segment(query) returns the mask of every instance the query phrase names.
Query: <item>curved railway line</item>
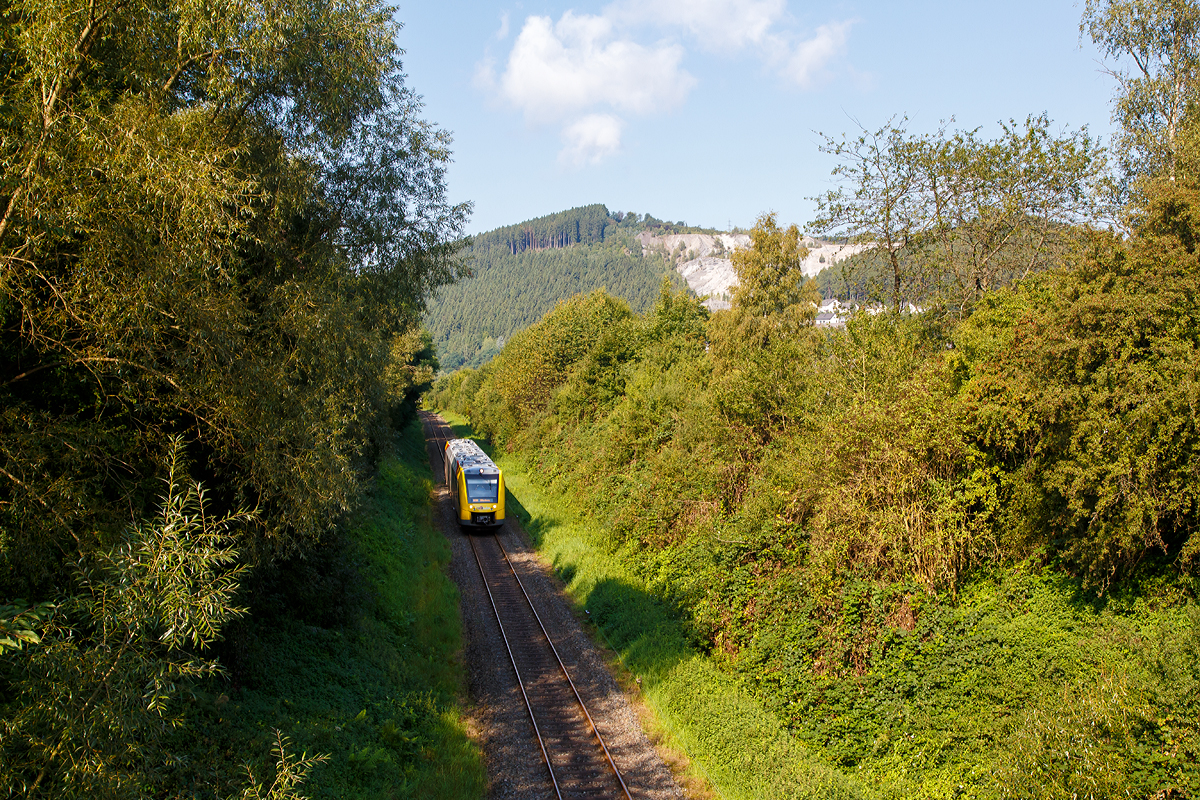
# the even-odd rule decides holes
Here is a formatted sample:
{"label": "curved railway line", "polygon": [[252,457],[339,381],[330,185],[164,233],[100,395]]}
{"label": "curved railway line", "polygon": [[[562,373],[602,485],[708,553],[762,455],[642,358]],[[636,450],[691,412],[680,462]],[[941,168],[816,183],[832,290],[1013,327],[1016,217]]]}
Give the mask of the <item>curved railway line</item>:
{"label": "curved railway line", "polygon": [[[495,534],[467,535],[513,669],[555,795],[560,800],[579,798],[612,798],[616,800],[634,800],[625,781],[568,670],[558,652],[503,544]],[[427,412],[420,412],[426,439],[442,451],[451,430],[440,418]]]}

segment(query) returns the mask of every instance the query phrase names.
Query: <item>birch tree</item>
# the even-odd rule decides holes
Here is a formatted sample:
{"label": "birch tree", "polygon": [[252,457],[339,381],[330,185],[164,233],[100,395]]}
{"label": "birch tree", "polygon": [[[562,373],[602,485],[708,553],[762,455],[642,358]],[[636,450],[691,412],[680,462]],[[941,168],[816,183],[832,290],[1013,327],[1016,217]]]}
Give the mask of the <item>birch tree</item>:
{"label": "birch tree", "polygon": [[1117,82],[1113,118],[1123,129],[1117,134],[1118,152],[1126,175],[1164,175],[1173,182],[1176,177],[1181,130],[1195,96],[1197,75],[1200,70],[1200,5],[1192,0],[1087,0],[1080,28],[1115,65],[1105,68]]}
{"label": "birch tree", "polygon": [[1085,131],[1053,133],[1050,120],[1042,115],[1002,124],[1002,135],[990,141],[980,136],[979,129],[949,132],[944,126],[929,134],[911,134],[894,121],[874,132],[862,131],[857,137],[827,138],[823,150],[839,159],[833,171],[842,185],[817,199],[818,217],[808,226],[814,234],[840,230],[869,248],[857,258],[870,269],[881,262],[890,278],[891,307],[899,310],[903,301],[936,304],[962,314],[985,292],[1052,265],[1068,245],[1073,227],[1104,215],[1101,187],[1106,171],[1105,152]]}

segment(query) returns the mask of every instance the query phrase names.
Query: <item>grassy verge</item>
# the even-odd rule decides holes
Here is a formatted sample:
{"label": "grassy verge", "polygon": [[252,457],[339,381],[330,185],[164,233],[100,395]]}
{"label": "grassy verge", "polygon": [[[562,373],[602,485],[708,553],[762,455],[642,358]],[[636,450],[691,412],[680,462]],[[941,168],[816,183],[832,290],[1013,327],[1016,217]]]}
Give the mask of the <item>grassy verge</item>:
{"label": "grassy verge", "polygon": [[[509,512],[517,516],[566,585],[569,596],[584,609],[619,655],[623,665],[640,679],[644,698],[667,733],[671,744],[683,750],[694,766],[723,797],[739,800],[790,798],[852,798],[864,796],[857,782],[816,759],[804,746],[789,735],[781,721],[689,645],[679,623],[670,610],[648,592],[643,582],[607,552],[604,531],[570,511],[567,500],[535,485],[517,457],[492,454],[502,468],[511,494]],[[470,428],[460,416],[442,413],[459,435],[470,435]]]}
{"label": "grassy verge", "polygon": [[450,558],[449,546],[431,524],[429,506],[431,481],[419,424],[406,429],[395,454],[381,461],[375,495],[336,538],[315,555],[256,578],[256,606],[249,619],[230,632],[223,656],[237,684],[229,694],[200,700],[211,707],[210,734],[225,745],[262,751],[274,728],[291,738],[295,750],[328,755],[327,761],[314,769],[302,791],[316,798],[482,798],[486,784],[480,754],[467,735],[456,708],[464,680],[458,656],[461,645],[457,591],[443,571]]}

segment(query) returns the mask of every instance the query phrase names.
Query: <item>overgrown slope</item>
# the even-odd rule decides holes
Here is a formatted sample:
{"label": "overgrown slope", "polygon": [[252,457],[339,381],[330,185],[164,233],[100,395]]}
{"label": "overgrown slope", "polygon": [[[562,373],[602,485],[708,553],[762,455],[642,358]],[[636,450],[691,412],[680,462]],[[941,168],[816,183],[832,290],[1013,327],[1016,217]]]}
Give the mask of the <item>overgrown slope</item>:
{"label": "overgrown slope", "polygon": [[[428,696],[404,654],[418,609],[394,608],[395,595],[322,620],[270,614],[264,578],[283,563],[317,560],[345,534],[345,520],[367,500],[379,458],[437,366],[419,323],[429,291],[454,277],[469,206],[445,199],[449,135],[422,118],[420,98],[404,82],[392,10],[371,0],[316,5],[295,0],[166,6],[145,0],[66,0],[60,4],[4,2],[0,30],[0,521],[0,795],[25,798],[292,797],[314,765],[270,730],[288,732],[312,753],[324,745],[300,730],[296,693],[276,692],[283,703],[231,718],[251,673],[227,684],[228,665],[258,663],[261,684],[319,651],[364,674],[336,674],[320,689],[342,697],[312,714],[329,722],[368,695],[365,727],[387,739],[438,726],[450,701]],[[255,654],[220,649],[220,637],[257,614],[282,624]],[[320,597],[329,576],[301,569],[303,597]],[[423,757],[413,740],[393,746],[405,772]],[[379,628],[379,639],[347,641],[361,626]],[[341,745],[326,768],[349,771]],[[394,545],[406,540],[401,525],[388,529]],[[370,573],[358,584],[389,591]]]}

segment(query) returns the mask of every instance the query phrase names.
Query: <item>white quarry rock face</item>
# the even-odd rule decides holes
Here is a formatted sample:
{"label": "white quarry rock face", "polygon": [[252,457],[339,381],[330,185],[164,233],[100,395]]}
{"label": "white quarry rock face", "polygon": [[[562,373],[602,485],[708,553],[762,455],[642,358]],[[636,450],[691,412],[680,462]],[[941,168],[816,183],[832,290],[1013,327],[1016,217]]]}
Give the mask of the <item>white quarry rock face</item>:
{"label": "white quarry rock face", "polygon": [[695,257],[678,264],[677,269],[694,292],[699,296],[711,295],[703,304],[712,311],[726,309],[731,306],[725,298],[737,282],[732,263],[727,257],[733,250],[749,247],[751,238],[745,234],[673,234],[656,237],[646,231],[636,237],[642,245],[644,254],[652,250],[658,250],[669,255],[682,245],[685,254],[689,253]]}
{"label": "white quarry rock face", "polygon": [[636,237],[641,244],[644,252],[654,249],[660,249],[670,253],[683,244],[684,251],[694,251],[696,257],[705,257],[716,254],[719,256],[722,250],[726,253],[750,246],[750,237],[745,234],[720,234],[716,235],[700,234],[673,234],[662,236],[654,236],[649,232],[643,232]]}
{"label": "white quarry rock face", "polygon": [[[643,254],[655,249],[669,255],[682,245],[685,253],[691,252],[694,257],[677,265],[677,269],[694,292],[701,297],[711,295],[703,304],[713,311],[730,308],[730,303],[724,298],[729,296],[738,281],[728,254],[750,246],[750,237],[746,234],[674,234],[657,237],[648,232],[643,232],[636,237],[643,247]],[[806,237],[804,243],[809,249],[809,254],[802,263],[801,268],[805,277],[814,277],[823,269],[843,259],[868,249],[871,245],[839,245]]]}
{"label": "white quarry rock face", "polygon": [[700,297],[711,296],[703,302],[705,306],[714,311],[730,308],[730,303],[723,298],[728,296],[736,280],[731,260],[712,257],[702,257],[680,264],[677,268],[693,291]]}
{"label": "white quarry rock face", "polygon": [[[809,248],[809,254],[802,263],[802,271],[806,277],[814,277],[824,269],[832,265],[838,261],[869,249],[873,245],[858,244],[843,245],[818,241],[806,240],[806,244]],[[822,255],[826,261],[821,262]]]}

